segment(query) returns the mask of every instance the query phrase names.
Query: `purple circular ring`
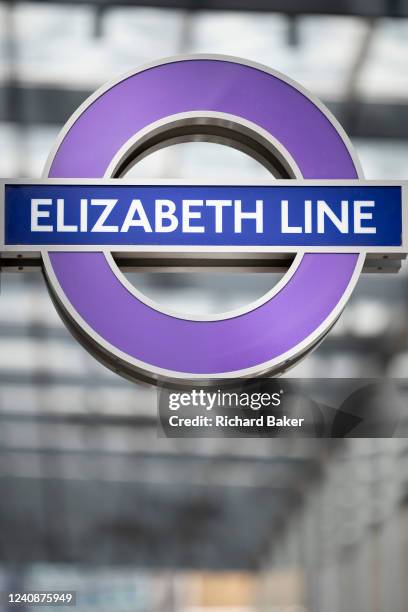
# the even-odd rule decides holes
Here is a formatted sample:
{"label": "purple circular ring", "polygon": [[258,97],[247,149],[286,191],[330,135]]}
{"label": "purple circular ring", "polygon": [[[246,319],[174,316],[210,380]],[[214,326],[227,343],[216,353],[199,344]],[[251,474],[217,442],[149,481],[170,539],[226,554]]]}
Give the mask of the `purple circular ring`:
{"label": "purple circular ring", "polygon": [[[283,361],[311,340],[316,341],[318,330],[331,318],[348,291],[357,270],[358,254],[306,254],[286,286],[268,301],[250,312],[228,319],[213,321],[190,321],[165,314],[138,300],[116,277],[102,253],[51,252],[48,257],[60,293],[70,305],[80,326],[84,323],[96,337],[115,354],[137,364],[148,373],[155,372],[179,376],[236,375],[269,369],[268,365]],[[138,131],[166,116],[194,111],[212,111],[231,114],[252,122],[267,131],[285,147],[295,160],[305,178],[356,178],[358,173],[344,137],[325,111],[292,83],[260,67],[219,57],[172,60],[144,69],[111,86],[84,108],[66,132],[53,158],[49,172],[49,177],[102,177],[115,154]]]}

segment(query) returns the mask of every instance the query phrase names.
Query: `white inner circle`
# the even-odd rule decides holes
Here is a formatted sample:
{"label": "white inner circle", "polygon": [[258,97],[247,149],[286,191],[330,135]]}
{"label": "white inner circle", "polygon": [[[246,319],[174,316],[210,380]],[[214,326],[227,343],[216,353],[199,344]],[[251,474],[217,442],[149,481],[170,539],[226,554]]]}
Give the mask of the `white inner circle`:
{"label": "white inner circle", "polygon": [[[201,180],[238,183],[265,179],[269,182],[272,178],[302,178],[300,170],[289,152],[267,132],[255,124],[236,116],[212,111],[195,111],[168,116],[146,127],[137,133],[124,144],[112,160],[105,173],[106,177],[133,178],[139,182],[170,179]],[[193,268],[186,266],[180,271],[184,259],[178,260],[178,268],[166,268],[160,260],[154,271],[148,264],[144,269],[136,261],[132,271],[120,270],[112,255],[105,255],[113,272],[134,296],[153,308],[171,316],[194,320],[219,320],[241,315],[260,306],[269,300],[287,284],[301,262],[302,254],[295,257],[286,256],[282,266],[266,268],[263,261],[250,267],[222,268],[221,257],[217,265]]]}
{"label": "white inner circle", "polygon": [[[132,285],[149,299],[168,309],[183,314],[217,314],[241,308],[259,299],[274,287],[283,276],[285,272],[224,272],[215,270],[210,272],[125,272],[125,276]],[[123,176],[127,178],[171,178],[219,180],[234,180],[238,177],[243,180],[264,179],[271,180],[271,175],[261,164],[242,152],[227,146],[213,143],[195,142],[173,145],[152,153],[136,164]]]}

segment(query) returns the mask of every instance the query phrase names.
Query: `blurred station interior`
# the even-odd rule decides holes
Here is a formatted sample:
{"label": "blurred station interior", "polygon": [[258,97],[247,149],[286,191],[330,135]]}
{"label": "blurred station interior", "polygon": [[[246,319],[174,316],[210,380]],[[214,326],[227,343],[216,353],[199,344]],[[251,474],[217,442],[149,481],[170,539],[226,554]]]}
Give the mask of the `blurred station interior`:
{"label": "blurred station interior", "polygon": [[[0,306],[0,590],[77,590],[79,611],[150,612],[408,612],[408,443],[403,439],[294,440],[286,439],[159,439],[156,429],[156,390],[122,380],[90,357],[63,326],[50,300],[41,273],[10,271],[2,264]],[[408,179],[408,0],[122,0],[0,1],[0,177],[40,177],[49,152],[62,125],[85,98],[101,84],[144,63],[167,56],[190,53],[220,53],[255,60],[289,75],[325,102],[351,136],[368,179]],[[290,377],[408,378],[408,269],[405,262],[399,274],[364,274],[337,325],[317,350],[286,375]],[[181,273],[147,270],[127,273],[130,281],[155,301],[189,312],[222,312],[264,294],[279,277],[277,273]],[[171,146],[151,154],[131,169],[128,176],[225,179],[267,177],[267,170],[245,154],[215,143],[195,142]]]}

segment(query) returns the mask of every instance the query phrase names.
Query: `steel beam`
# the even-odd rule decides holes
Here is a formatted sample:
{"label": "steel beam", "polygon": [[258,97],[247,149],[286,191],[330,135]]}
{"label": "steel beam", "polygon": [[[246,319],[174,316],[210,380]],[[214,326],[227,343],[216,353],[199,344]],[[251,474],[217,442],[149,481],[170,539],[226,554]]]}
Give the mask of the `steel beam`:
{"label": "steel beam", "polygon": [[[179,9],[191,11],[234,11],[257,12],[277,12],[292,15],[306,14],[345,15],[376,18],[387,17],[408,17],[408,3],[404,0],[329,0],[279,0],[223,0],[120,0],[113,2],[109,0],[31,0],[31,2],[56,4],[89,5],[99,8],[110,8],[114,5],[116,6]],[[9,0],[10,3],[18,3],[14,0]]]}

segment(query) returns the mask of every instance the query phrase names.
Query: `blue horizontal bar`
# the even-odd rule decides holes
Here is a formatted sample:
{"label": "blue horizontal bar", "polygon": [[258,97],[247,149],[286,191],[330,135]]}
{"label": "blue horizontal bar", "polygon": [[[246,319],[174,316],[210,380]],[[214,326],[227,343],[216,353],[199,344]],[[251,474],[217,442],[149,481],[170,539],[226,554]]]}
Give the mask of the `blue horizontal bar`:
{"label": "blue horizontal bar", "polygon": [[402,187],[393,185],[291,185],[289,181],[287,185],[226,186],[220,185],[177,185],[81,184],[5,184],[4,244],[27,246],[51,245],[124,247],[151,246],[234,247],[397,247],[402,245]]}

